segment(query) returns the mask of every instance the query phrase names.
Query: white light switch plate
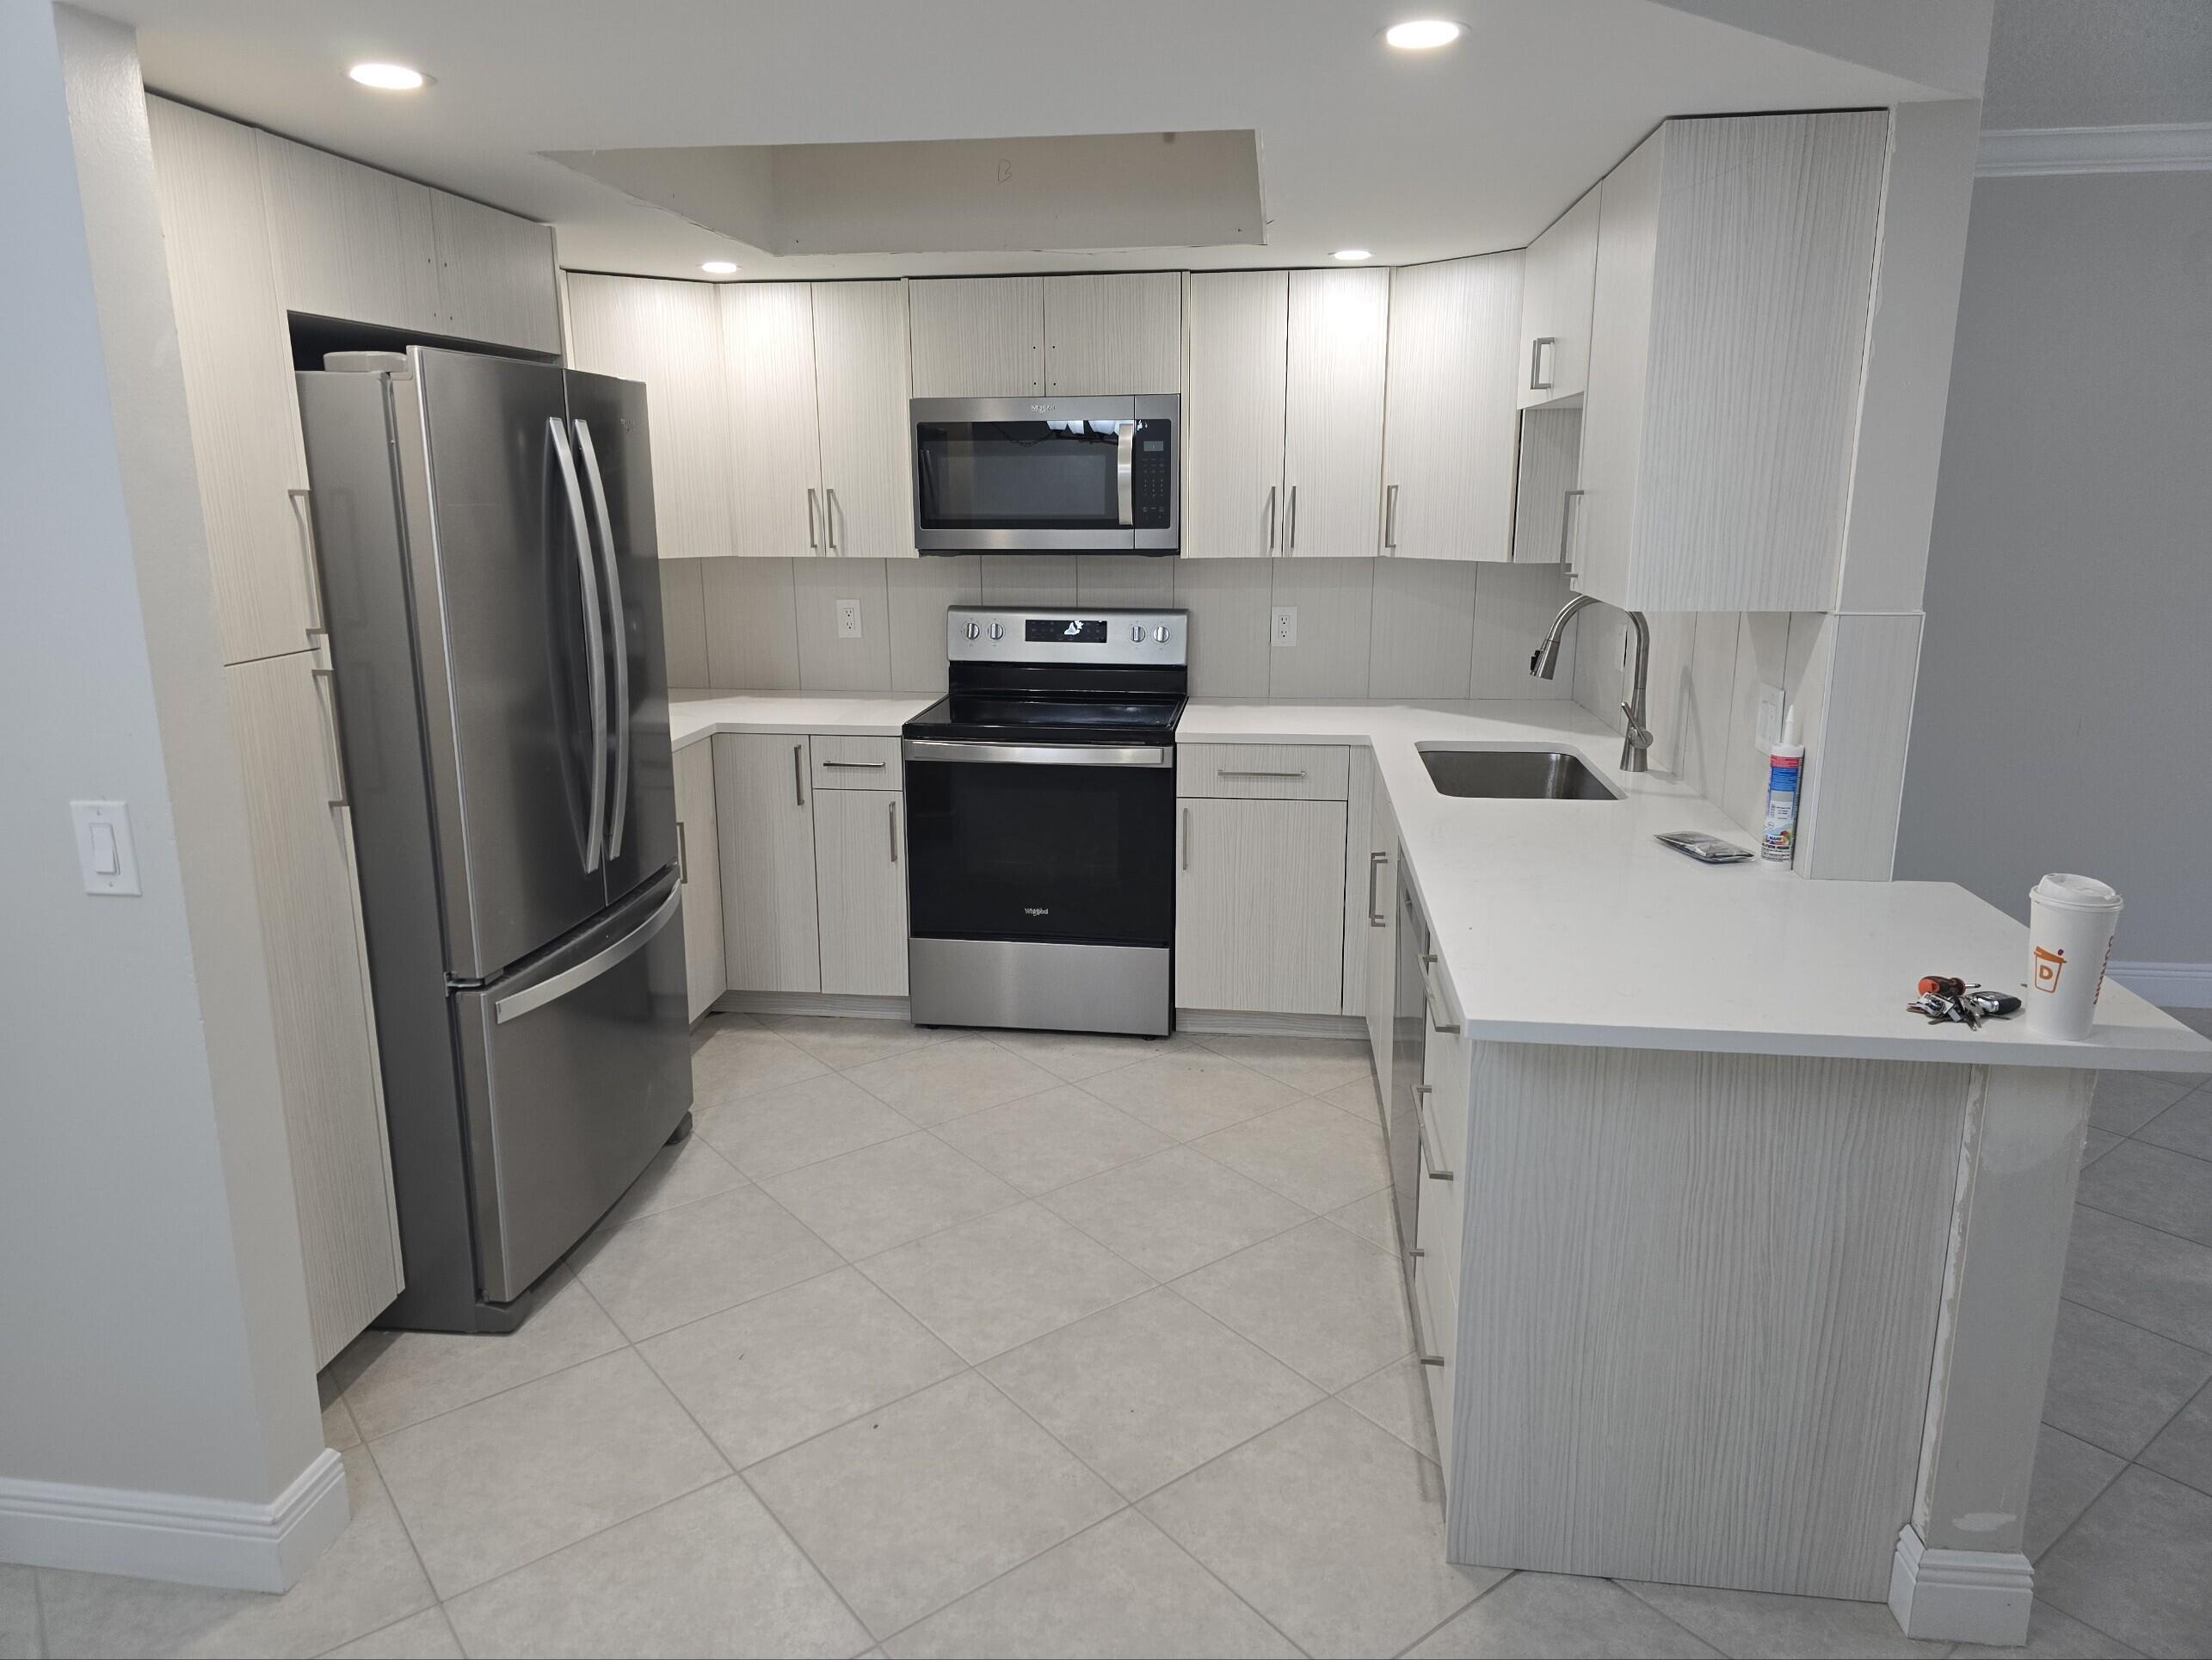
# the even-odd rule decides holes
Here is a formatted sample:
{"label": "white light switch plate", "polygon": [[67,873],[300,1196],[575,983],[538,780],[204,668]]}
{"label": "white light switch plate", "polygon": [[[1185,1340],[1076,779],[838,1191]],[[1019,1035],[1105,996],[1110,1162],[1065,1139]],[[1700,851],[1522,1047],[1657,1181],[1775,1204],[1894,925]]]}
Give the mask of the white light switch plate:
{"label": "white light switch plate", "polygon": [[1296,607],[1275,607],[1272,613],[1272,645],[1279,647],[1295,647],[1297,643],[1297,610]]}
{"label": "white light switch plate", "polygon": [[1759,688],[1756,730],[1756,740],[1762,747],[1770,750],[1779,742],[1783,727],[1785,698],[1784,691],[1781,687],[1763,683]]}
{"label": "white light switch plate", "polygon": [[126,803],[109,800],[72,800],[71,805],[85,891],[89,894],[107,896],[137,896],[141,890]]}
{"label": "white light switch plate", "polygon": [[847,639],[860,639],[862,636],[860,604],[857,599],[847,598],[835,601],[837,638]]}

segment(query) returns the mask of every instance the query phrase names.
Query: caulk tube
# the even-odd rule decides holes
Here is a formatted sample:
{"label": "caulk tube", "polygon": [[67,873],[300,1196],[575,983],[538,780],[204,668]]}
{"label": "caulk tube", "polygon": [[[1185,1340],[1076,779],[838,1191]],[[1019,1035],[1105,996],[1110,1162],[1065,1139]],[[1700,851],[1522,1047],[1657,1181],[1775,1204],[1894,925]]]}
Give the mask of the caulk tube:
{"label": "caulk tube", "polygon": [[1787,873],[1793,859],[1801,793],[1804,747],[1802,744],[1797,710],[1789,710],[1781,742],[1771,750],[1760,852],[1761,868]]}

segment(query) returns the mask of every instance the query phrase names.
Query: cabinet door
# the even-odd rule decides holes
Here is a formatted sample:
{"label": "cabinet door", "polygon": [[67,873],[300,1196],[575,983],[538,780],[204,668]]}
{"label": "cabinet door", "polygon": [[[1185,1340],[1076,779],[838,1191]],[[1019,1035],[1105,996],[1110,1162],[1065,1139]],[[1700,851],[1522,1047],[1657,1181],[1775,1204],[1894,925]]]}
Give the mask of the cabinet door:
{"label": "cabinet door", "polygon": [[673,758],[680,872],[682,884],[688,1018],[695,1021],[729,986],[724,946],[724,924],[712,746],[712,738],[675,750]]}
{"label": "cabinet door", "polygon": [[1180,841],[1175,968],[1177,1006],[1184,1008],[1301,1014],[1337,1014],[1340,1009],[1346,808],[1340,801],[1194,799],[1178,801]]}
{"label": "cabinet door", "polygon": [[1665,128],[1661,128],[1615,168],[1599,185],[1599,244],[1594,280],[1589,368],[1582,425],[1580,469],[1581,495],[1574,512],[1570,552],[1570,585],[1611,604],[1625,607],[1639,466],[1643,440],[1645,395]]}
{"label": "cabinet door", "polygon": [[731,990],[743,991],[816,991],[821,989],[811,788],[808,785],[805,738],[779,734],[721,734],[712,738],[727,979]]}
{"label": "cabinet door", "polygon": [[1178,271],[1055,276],[1045,279],[1044,298],[1047,392],[1067,395],[1111,395],[1174,392],[1182,386],[1182,275]]}
{"label": "cabinet door", "polygon": [[726,556],[733,553],[728,486],[729,452],[719,301],[713,284],[571,273],[567,277],[571,364],[576,368],[641,381],[646,385],[657,549],[662,558]]}
{"label": "cabinet door", "polygon": [[1556,564],[1566,558],[1578,484],[1583,412],[1580,407],[1548,407],[1523,410],[1519,415],[1519,442],[1513,506],[1512,558],[1521,564]]}
{"label": "cabinet door", "polygon": [[443,334],[550,354],[560,352],[560,338],[552,234],[550,227],[441,191],[432,193],[433,223],[438,260],[438,289]]}
{"label": "cabinet door", "polygon": [[1183,443],[1182,558],[1266,557],[1280,546],[1289,277],[1282,271],[1193,273],[1189,279],[1190,342]]}
{"label": "cabinet door", "polygon": [[914,503],[908,415],[909,350],[906,283],[895,281],[816,283],[812,291],[813,350],[819,425],[825,535],[832,552],[846,558],[915,557]]}
{"label": "cabinet door", "polygon": [[226,672],[240,762],[307,1287],[317,1367],[325,1364],[391,1302],[403,1286],[383,1097],[360,923],[349,815],[344,807],[333,711],[313,653],[299,652],[231,666]]}
{"label": "cabinet door", "polygon": [[1043,278],[1038,277],[988,277],[917,281],[909,283],[914,397],[1010,396],[1044,392]]}
{"label": "cabinet door", "polygon": [[1394,1043],[1393,1016],[1399,853],[1396,825],[1377,771],[1371,802],[1366,882],[1372,905],[1363,929],[1367,962],[1364,1012],[1382,1100],[1389,1101]]}
{"label": "cabinet door", "polygon": [[1513,394],[1514,355],[1520,319],[1523,256],[1517,251],[1399,268],[1392,274],[1389,336],[1383,552],[1420,558],[1503,561],[1512,558],[1517,415]]}
{"label": "cabinet door", "polygon": [[1374,556],[1379,547],[1382,454],[1390,274],[1388,269],[1294,271],[1289,280],[1285,437],[1285,552],[1310,557]]}
{"label": "cabinet door", "polygon": [[1530,245],[1526,254],[1515,380],[1518,405],[1528,407],[1580,395],[1587,386],[1599,207],[1599,191],[1593,188]]}
{"label": "cabinet door", "polygon": [[838,789],[820,793],[815,799],[814,833],[821,943],[821,989],[826,993],[901,997],[908,992],[908,924],[903,796],[895,792]]}
{"label": "cabinet door", "polygon": [[147,100],[155,176],[224,659],[236,663],[305,649],[313,614],[305,564],[306,516],[304,503],[288,492],[305,487],[289,347],[278,301],[253,130],[156,97]]}
{"label": "cabinet door", "polygon": [[261,132],[256,134],[274,244],[280,301],[289,311],[435,333],[447,333],[440,303],[432,193],[427,187]]}
{"label": "cabinet door", "polygon": [[736,550],[754,557],[808,557],[829,551],[823,526],[810,285],[793,282],[730,284],[720,287],[723,363],[727,383],[731,510]]}

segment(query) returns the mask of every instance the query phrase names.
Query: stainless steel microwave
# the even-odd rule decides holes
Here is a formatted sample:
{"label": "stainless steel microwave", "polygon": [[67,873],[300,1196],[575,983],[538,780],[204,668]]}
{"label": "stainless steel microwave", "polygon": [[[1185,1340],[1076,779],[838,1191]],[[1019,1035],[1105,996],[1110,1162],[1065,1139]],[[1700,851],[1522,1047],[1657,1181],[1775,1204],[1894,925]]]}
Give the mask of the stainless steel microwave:
{"label": "stainless steel microwave", "polygon": [[923,555],[977,552],[1127,552],[1174,555],[1180,547],[1179,395],[910,399],[917,548]]}

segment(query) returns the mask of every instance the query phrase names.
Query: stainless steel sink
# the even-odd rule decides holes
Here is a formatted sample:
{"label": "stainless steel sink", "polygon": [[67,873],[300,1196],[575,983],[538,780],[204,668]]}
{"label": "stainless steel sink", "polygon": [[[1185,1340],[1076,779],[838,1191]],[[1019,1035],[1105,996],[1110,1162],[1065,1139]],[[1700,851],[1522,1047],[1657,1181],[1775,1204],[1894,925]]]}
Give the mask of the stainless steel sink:
{"label": "stainless steel sink", "polygon": [[1418,751],[1438,791],[1446,796],[1492,799],[1617,800],[1621,795],[1574,754],[1554,750],[1519,750],[1432,749],[1423,746]]}

